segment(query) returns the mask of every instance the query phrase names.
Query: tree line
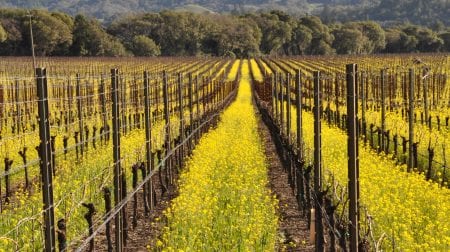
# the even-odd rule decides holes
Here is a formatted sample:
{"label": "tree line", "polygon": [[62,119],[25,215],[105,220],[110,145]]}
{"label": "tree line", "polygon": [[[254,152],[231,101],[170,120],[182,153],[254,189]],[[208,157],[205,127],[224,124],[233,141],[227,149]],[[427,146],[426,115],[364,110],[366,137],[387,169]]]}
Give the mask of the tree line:
{"label": "tree line", "polygon": [[42,10],[0,9],[0,55],[9,55],[13,56],[30,55],[30,20],[33,29],[36,55],[43,56],[192,56],[208,55],[213,56],[229,56],[244,57],[264,55],[316,55],[426,52],[450,52],[450,27],[441,26],[436,29],[405,23],[384,27],[373,21],[354,21],[342,23],[336,22],[325,24],[319,17],[313,16],[294,17],[281,11],[276,11],[235,15],[225,14],[197,14],[185,12],[166,11],[131,15],[119,18],[106,25],[95,19],[80,14],[73,17],[65,13]]}

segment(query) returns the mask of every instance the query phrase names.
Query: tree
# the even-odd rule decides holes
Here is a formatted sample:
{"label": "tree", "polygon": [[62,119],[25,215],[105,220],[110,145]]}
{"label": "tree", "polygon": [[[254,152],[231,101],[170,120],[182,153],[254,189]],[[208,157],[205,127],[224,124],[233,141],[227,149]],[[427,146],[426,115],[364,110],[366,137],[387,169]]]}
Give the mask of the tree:
{"label": "tree", "polygon": [[153,40],[144,35],[138,35],[133,38],[133,47],[132,51],[135,56],[157,56],[161,54],[160,48]]}
{"label": "tree", "polygon": [[207,20],[200,15],[191,13],[183,12],[179,13],[170,11],[164,11],[160,13],[162,19],[162,23],[159,31],[160,33],[162,43],[160,43],[163,54],[168,55],[190,55],[192,56],[201,54],[201,49],[202,41],[207,32],[204,32],[208,29]]}
{"label": "tree", "polygon": [[333,31],[335,39],[333,43],[333,48],[335,48],[338,54],[359,54],[362,50],[365,43],[366,38],[359,30],[346,27],[347,26],[343,26]]}
{"label": "tree", "polygon": [[442,51],[446,52],[450,52],[450,32],[446,32],[439,35],[439,37],[440,37],[444,44],[442,48]]}
{"label": "tree", "polygon": [[437,52],[441,50],[441,49],[444,45],[444,41],[439,37],[437,33],[428,28],[422,27],[417,31],[416,35],[418,42],[417,49],[421,52]]}
{"label": "tree", "polygon": [[71,50],[73,55],[80,56],[95,56],[103,54],[102,41],[100,29],[99,25],[95,23],[95,21],[87,19],[84,15],[77,15],[74,22],[73,39],[72,49]]}
{"label": "tree", "polygon": [[322,55],[333,54],[334,50],[331,45],[332,45],[334,38],[332,34],[327,26],[323,24],[319,18],[314,16],[308,16],[300,19],[300,24],[310,29],[312,33],[312,39],[310,45],[306,50],[306,54],[313,54]]}
{"label": "tree", "polygon": [[365,53],[376,53],[380,52],[385,48],[386,44],[385,33],[384,31],[379,24],[373,21],[365,21],[363,22],[358,22],[359,29],[362,33],[367,39],[363,49]]}
{"label": "tree", "polygon": [[105,56],[115,56],[113,57],[121,56],[125,56],[129,55],[122,43],[116,38],[112,36],[108,35],[109,36],[105,36],[103,41],[102,42],[102,43],[104,50],[102,54],[100,55]]}
{"label": "tree", "polygon": [[292,28],[291,19],[287,17],[285,13],[278,11],[273,11],[270,13],[263,13],[257,16],[253,16],[260,29],[262,33],[262,36],[260,48],[263,53],[270,54],[278,53],[280,49],[284,49],[284,46],[290,42],[292,35]]}
{"label": "tree", "polygon": [[390,53],[399,53],[416,52],[416,49],[418,42],[416,37],[411,35],[406,34],[405,32],[398,28],[391,28],[386,30],[386,47],[385,52]]}
{"label": "tree", "polygon": [[311,46],[312,36],[312,31],[307,27],[303,25],[299,24],[297,27],[293,29],[292,37],[291,41],[292,49],[291,49],[293,54],[301,55],[305,54],[307,49]]}
{"label": "tree", "polygon": [[6,40],[3,41],[0,46],[0,55],[23,55],[30,52],[29,47],[27,49],[23,45],[23,41],[21,25],[20,21],[14,18],[9,17],[5,17],[0,19],[3,27],[6,34]]}
{"label": "tree", "polygon": [[73,36],[73,44],[71,50],[73,55],[84,56],[123,56],[128,54],[125,48],[119,40],[115,37],[107,33],[100,25],[97,20],[88,20],[85,16],[81,15],[77,15],[75,18]]}
{"label": "tree", "polygon": [[207,52],[211,52],[217,56],[227,56],[231,55],[241,57],[255,56],[259,54],[259,46],[261,39],[261,32],[255,22],[246,18],[246,17],[240,19],[223,16],[219,17],[215,17],[214,21],[215,25],[213,32],[209,33],[208,37],[204,41],[204,48],[207,48]]}
{"label": "tree", "polygon": [[411,52],[415,51],[420,52],[438,52],[444,44],[443,40],[439,37],[437,33],[428,28],[420,26],[408,24],[397,27],[405,34],[401,34],[401,38],[400,42],[404,44],[399,45],[410,49],[405,52]]}
{"label": "tree", "polygon": [[107,32],[112,35],[120,39],[126,48],[132,50],[133,45],[133,40],[135,36],[144,35],[154,40],[157,45],[163,42],[161,38],[162,35],[161,30],[162,23],[163,21],[161,17],[158,13],[147,13],[139,15],[126,16],[116,20],[108,27]]}
{"label": "tree", "polygon": [[4,29],[1,23],[0,24],[0,42],[4,42],[7,38],[7,33]]}
{"label": "tree", "polygon": [[[72,28],[56,16],[52,16],[52,14],[46,11],[38,10],[34,10],[30,13],[33,15],[32,23],[33,27],[34,35],[35,48],[36,54],[44,56],[58,54],[57,51],[63,51],[67,50],[70,46],[72,42]],[[22,31],[28,31],[29,23],[27,18],[23,25]],[[29,44],[30,42],[26,42]]]}

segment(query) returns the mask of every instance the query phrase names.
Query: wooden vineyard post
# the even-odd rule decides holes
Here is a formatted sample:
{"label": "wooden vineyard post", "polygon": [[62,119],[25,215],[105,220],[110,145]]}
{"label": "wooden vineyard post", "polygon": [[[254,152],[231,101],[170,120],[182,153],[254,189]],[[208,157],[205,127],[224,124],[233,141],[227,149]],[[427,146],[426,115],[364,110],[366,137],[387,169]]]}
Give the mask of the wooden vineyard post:
{"label": "wooden vineyard post", "polygon": [[302,140],[303,142],[302,131],[302,92],[301,87],[302,89],[301,78],[301,71],[297,70],[296,80],[295,84],[296,94],[296,123],[297,129],[296,127],[297,143],[297,166],[296,170],[297,174],[296,173],[297,183],[297,199],[299,206],[300,206],[305,214],[305,195],[304,191],[303,168],[303,147]]}
{"label": "wooden vineyard post", "polygon": [[184,131],[185,127],[183,103],[183,92],[184,88],[183,81],[183,74],[179,72],[178,77],[178,97],[179,117],[180,123],[179,127],[179,131],[180,137],[179,137],[181,145],[179,149],[179,154],[180,152],[179,159],[179,169],[181,169],[183,165],[184,151],[184,145],[185,133]]}
{"label": "wooden vineyard post", "polygon": [[[171,142],[170,121],[169,99],[168,81],[167,77],[167,73],[164,69],[163,74],[163,91],[164,109],[165,131],[165,138],[166,158],[169,153],[170,153],[171,149]],[[169,158],[165,160],[166,178],[166,185],[168,186],[168,182],[172,183],[171,170],[171,165],[170,158]]]}
{"label": "wooden vineyard post", "polygon": [[5,118],[4,113],[5,115],[5,87],[6,86],[2,85],[0,87],[0,129],[4,128],[3,127],[3,118]]}
{"label": "wooden vineyard post", "polygon": [[105,222],[105,234],[107,242],[107,250],[108,252],[112,252],[113,250],[111,235],[111,226],[109,221],[106,220],[110,217],[112,207],[111,204],[111,193],[109,188],[108,187],[104,187],[103,189],[103,193],[105,205],[105,214],[104,218]]}
{"label": "wooden vineyard post", "polygon": [[348,143],[348,173],[349,215],[350,225],[349,223],[350,235],[350,252],[358,252],[359,234],[359,208],[358,210],[359,202],[359,156],[358,133],[358,129],[357,125],[358,119],[357,115],[358,103],[357,95],[358,95],[356,82],[357,66],[356,64],[348,64],[346,67],[347,93],[347,121]]}
{"label": "wooden vineyard post", "polygon": [[275,98],[275,93],[274,78],[274,74],[271,74],[270,76],[270,80],[269,80],[266,82],[270,81],[269,86],[270,84],[271,94],[271,110],[270,110],[272,118],[274,118],[275,112],[276,103]]}
{"label": "wooden vineyard post", "polygon": [[279,98],[278,91],[278,74],[276,71],[272,79],[272,84],[274,88],[274,99],[275,117],[275,123],[279,122],[278,121],[279,115],[278,102]]}
{"label": "wooden vineyard post", "polygon": [[386,83],[386,71],[387,70],[383,69],[381,71],[381,78],[380,82],[381,88],[381,134],[381,144],[379,147],[379,152],[382,152],[380,151],[385,150],[385,135],[384,137],[386,130],[386,111],[385,99],[386,93],[385,95]]}
{"label": "wooden vineyard post", "polygon": [[[144,108],[145,106],[144,113],[145,124],[146,140],[146,153],[145,172],[146,176],[150,176],[152,171],[151,163],[153,162],[151,155],[152,148],[151,137],[152,139],[151,130],[151,116],[150,109],[151,103],[149,91],[149,75],[147,71],[144,71]],[[149,213],[149,205],[151,210],[153,207],[153,200],[152,193],[153,189],[152,180],[150,179],[148,183],[144,187],[144,197],[147,196],[144,200],[144,209],[146,217]]]}
{"label": "wooden vineyard post", "polygon": [[415,76],[414,73],[414,69],[410,69],[409,72],[409,101],[408,99],[409,105],[409,134],[408,163],[407,172],[411,172],[415,164],[414,163],[414,156],[413,158],[414,146],[414,80]]}
{"label": "wooden vineyard post", "polygon": [[313,71],[314,83],[314,193],[316,198],[315,203],[315,241],[316,251],[324,251],[324,238],[323,234],[322,213],[321,209],[322,179],[321,151],[321,98],[320,71]]}
{"label": "wooden vineyard post", "polygon": [[[120,161],[121,160],[120,153],[120,119],[119,106],[118,73],[118,69],[111,69],[111,79],[112,109],[112,125],[113,147],[114,173],[114,202],[116,206],[121,202],[121,198],[122,194],[121,190],[122,180],[122,173]],[[123,248],[123,232],[122,211],[119,211],[115,217],[115,250],[120,252]]]}
{"label": "wooden vineyard post", "polygon": [[[138,181],[138,173],[141,166],[140,162],[132,165],[132,186],[133,190],[136,190]],[[133,229],[136,229],[137,223],[137,218],[138,220],[137,213],[138,196],[139,195],[135,194],[133,196],[133,214],[132,225]],[[146,190],[146,185],[144,185],[142,190]],[[148,206],[146,210],[146,215],[148,215]],[[144,201],[146,201],[146,198],[144,194]],[[143,179],[145,179],[145,176],[143,176]],[[145,203],[144,206],[145,208]]]}
{"label": "wooden vineyard post", "polygon": [[286,111],[287,115],[286,122],[286,128],[287,144],[290,145],[291,143],[291,85],[290,87],[291,78],[290,73],[287,73],[286,84],[286,95],[287,107]]}
{"label": "wooden vineyard post", "polygon": [[23,147],[21,151],[18,152],[18,153],[22,158],[23,163],[24,167],[25,177],[25,187],[26,189],[30,189],[30,184],[28,172],[27,161],[26,150],[27,152],[27,147]]}
{"label": "wooden vineyard post", "polygon": [[[102,114],[102,122],[103,132],[106,132],[107,130],[107,119],[106,100],[106,91],[105,86],[104,77],[102,74],[101,78],[100,89],[101,108]],[[106,135],[104,136],[101,135],[101,141],[104,137],[105,141],[104,141],[106,144]]]}
{"label": "wooden vineyard post", "polygon": [[160,88],[159,90],[160,83],[158,78],[156,78],[156,83],[154,88],[155,104],[155,116],[153,120],[157,121],[156,120],[160,117],[160,111],[159,107],[160,97],[159,98],[160,92]]}
{"label": "wooden vineyard post", "polygon": [[[205,76],[207,77],[204,77],[203,90],[204,91],[203,96],[203,100],[204,115],[204,119],[202,120],[206,120],[207,115],[209,114],[210,108],[209,104],[210,94],[210,88],[211,84],[209,76]],[[201,131],[204,133],[204,130]]]}
{"label": "wooden vineyard post", "polygon": [[[93,222],[93,217],[96,212],[96,210],[93,203],[82,203],[82,207],[83,206],[88,209],[88,211],[84,216],[88,224],[89,236],[92,236],[94,231]],[[94,251],[95,240],[91,238],[88,251],[90,252]]]}
{"label": "wooden vineyard post", "polygon": [[362,128],[361,128],[363,136],[364,143],[368,142],[367,141],[366,130],[367,127],[366,124],[366,120],[365,116],[366,106],[365,81],[365,72],[362,72],[361,75],[361,82],[360,88],[361,100],[362,118]]}
{"label": "wooden vineyard post", "polygon": [[340,83],[339,77],[340,76],[336,75],[335,82],[335,101],[336,111],[335,122],[338,126],[340,122],[339,102],[339,98],[340,92],[339,88],[340,88],[339,82]]}
{"label": "wooden vineyard post", "polygon": [[212,96],[212,111],[215,111],[216,110],[217,100],[218,89],[217,86],[217,80],[213,80],[212,83],[213,81]]}
{"label": "wooden vineyard post", "polygon": [[222,108],[224,104],[225,97],[226,83],[224,80],[224,78],[221,78],[218,85],[219,85],[220,91],[220,100],[219,98],[220,103],[219,107]]}
{"label": "wooden vineyard post", "polygon": [[406,112],[408,108],[407,97],[406,79],[406,75],[403,71],[401,74],[401,78],[402,94],[402,102],[403,100],[402,109],[402,118],[403,120],[406,115]]}
{"label": "wooden vineyard post", "polygon": [[[207,88],[207,82],[205,76],[202,76],[202,83],[201,87],[202,93],[201,91],[202,95],[201,99],[202,105],[202,111],[203,113],[201,117],[202,117],[202,120],[200,121],[204,121],[203,120],[206,115],[206,93],[205,89]],[[200,131],[203,133],[203,130]]]}
{"label": "wooden vineyard post", "polygon": [[[195,81],[195,85],[196,109],[196,125],[193,126],[195,127],[199,127],[200,123],[200,107],[199,100],[200,102],[199,95],[199,77],[200,76],[196,75]],[[200,138],[199,136],[199,132],[198,130],[196,134],[195,132],[195,141],[196,145],[198,143]]]}
{"label": "wooden vineyard post", "polygon": [[[286,80],[286,99],[287,103],[286,114],[287,114],[286,119],[286,135],[287,141],[286,143],[289,148],[291,145],[291,89],[290,87],[291,83],[291,78],[290,73],[287,73]],[[288,180],[291,186],[294,186],[293,180],[292,163],[292,159],[288,157]],[[292,156],[289,153],[288,156]]]}
{"label": "wooden vineyard post", "polygon": [[278,76],[279,78],[279,87],[280,95],[279,93],[280,99],[280,117],[279,122],[280,130],[280,134],[283,138],[284,130],[284,116],[285,118],[284,111],[284,88],[282,75],[280,72]]}
{"label": "wooden vineyard post", "polygon": [[123,76],[121,74],[120,79],[118,75],[118,99],[119,97],[121,107],[119,108],[122,110],[121,117],[122,118],[119,130],[122,129],[123,134],[127,134],[127,128],[129,124],[128,124],[126,116],[126,110],[127,112],[126,103],[126,96],[127,90]]}
{"label": "wooden vineyard post", "polygon": [[17,78],[15,81],[15,91],[16,109],[16,119],[17,117],[16,124],[16,131],[19,135],[20,134],[22,130],[21,121],[21,116],[20,99],[19,81]]}
{"label": "wooden vineyard post", "polygon": [[68,106],[68,110],[66,120],[66,132],[68,132],[69,126],[72,122],[72,96],[73,92],[72,91],[71,80],[69,76],[67,83],[67,91],[66,95],[67,95]]}
{"label": "wooden vineyard post", "polygon": [[83,156],[84,150],[84,139],[83,130],[84,132],[83,124],[83,120],[82,99],[80,81],[80,75],[78,72],[76,75],[76,86],[77,106],[78,119],[79,137],[79,144],[80,148],[81,156]]}
{"label": "wooden vineyard post", "polygon": [[[188,97],[189,115],[189,130],[190,134],[192,133],[195,128],[194,124],[193,103],[193,84],[192,73],[189,73],[188,93]],[[192,145],[193,143],[191,137],[189,137],[189,152],[191,152],[193,148]]]}
{"label": "wooden vineyard post", "polygon": [[425,120],[426,124],[430,129],[431,131],[431,119],[429,122],[429,112],[428,93],[428,74],[427,69],[424,69],[423,72],[422,81],[423,79],[423,103],[425,115]]}
{"label": "wooden vineyard post", "polygon": [[10,160],[7,156],[4,160],[5,168],[5,203],[9,203],[10,201],[11,192],[10,189],[10,183],[9,172],[11,168],[13,161],[14,160]]}
{"label": "wooden vineyard post", "polygon": [[47,80],[45,68],[37,68],[36,71],[37,88],[38,102],[39,128],[40,141],[39,150],[40,165],[42,184],[43,203],[44,221],[44,234],[45,238],[44,251],[48,252],[52,251],[56,251],[55,244],[55,232],[54,211],[53,196],[52,173],[51,149],[49,119],[48,96]]}
{"label": "wooden vineyard post", "polygon": [[65,219],[59,219],[57,223],[58,230],[56,231],[57,233],[58,247],[59,251],[65,251],[67,248],[67,243],[66,230],[66,226]]}

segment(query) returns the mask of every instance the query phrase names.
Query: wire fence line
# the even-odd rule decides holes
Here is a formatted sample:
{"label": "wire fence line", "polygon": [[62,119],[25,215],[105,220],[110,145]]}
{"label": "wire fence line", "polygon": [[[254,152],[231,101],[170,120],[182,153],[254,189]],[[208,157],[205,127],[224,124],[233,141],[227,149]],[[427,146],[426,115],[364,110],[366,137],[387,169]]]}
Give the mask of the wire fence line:
{"label": "wire fence line", "polygon": [[[42,229],[45,223],[22,218],[18,211],[23,207],[19,201],[23,196],[17,198],[12,194],[26,189],[30,195],[29,204],[39,204],[38,187],[49,187],[39,178],[42,177],[41,147],[34,149],[40,142],[47,143],[49,147],[47,168],[56,184],[57,194],[56,203],[51,203],[40,211],[34,211],[33,216],[41,216],[52,210],[56,210],[53,218],[65,221],[67,230],[60,230],[54,221],[51,228],[57,233],[47,241],[47,233],[41,235],[42,241],[34,245],[47,251],[56,251],[56,234],[64,233],[70,242],[82,238],[73,224],[83,222],[84,211],[80,208],[89,201],[98,206],[102,201],[103,192],[99,189],[114,184],[113,170],[118,166],[123,166],[124,179],[130,181],[132,173],[127,171],[137,162],[150,162],[146,158],[145,132],[149,131],[153,133],[149,142],[152,155],[151,163],[157,160],[155,152],[167,149],[171,156],[179,155],[180,141],[184,147],[184,153],[188,150],[186,143],[199,138],[198,131],[206,131],[205,125],[211,124],[211,116],[215,118],[232,99],[236,91],[236,82],[226,82],[224,76],[229,70],[224,62],[216,65],[210,71],[215,77],[203,77],[188,73],[185,78],[179,79],[180,74],[166,73],[167,79],[163,76],[156,78],[143,77],[121,82],[119,73],[116,80],[118,88],[110,91],[102,91],[109,81],[94,83],[103,87],[98,89],[88,85],[84,87],[94,89],[94,94],[89,94],[90,90],[82,91],[80,96],[65,92],[56,92],[63,90],[66,85],[57,84],[53,86],[45,76],[37,77],[35,81],[46,82],[49,92],[54,88],[55,93],[47,92],[54,98],[32,99],[30,103],[47,103],[48,109],[47,119],[39,120],[31,116],[32,120],[26,121],[24,114],[8,119],[7,124],[3,123],[3,137],[0,141],[3,151],[3,157],[9,156],[16,166],[0,173],[0,209],[15,219],[10,222],[0,223],[0,230],[6,230],[5,235],[0,238],[0,244],[15,243],[18,251],[27,248],[20,237],[8,237],[14,233],[24,237],[26,232],[9,232],[8,225],[12,225],[17,218],[25,220],[15,230]],[[73,179],[79,183],[67,192],[59,192],[63,185],[70,184],[70,177],[65,167],[70,166],[77,170],[85,165],[94,164],[89,158],[106,157],[97,161],[109,163],[87,173],[83,172]],[[115,147],[111,140],[114,134],[112,127],[114,120],[120,120],[119,126],[114,129],[120,132],[122,154],[120,160],[114,160],[110,149]],[[48,139],[43,141],[39,137],[40,128],[38,124],[42,121],[48,122]],[[9,126],[19,119],[27,127],[27,131],[11,132]],[[21,160],[20,155],[13,154],[22,151],[24,146],[33,151],[26,152],[26,160]],[[189,70],[204,72],[211,65],[203,64]],[[28,174],[29,187],[24,187],[22,171]],[[111,113],[113,106],[119,106],[118,117]],[[3,103],[11,106],[10,110],[17,110],[13,101]],[[129,199],[126,195],[127,188],[124,184],[123,199]],[[115,102],[111,96],[115,91],[118,95]],[[163,135],[167,134],[171,136],[168,143]],[[33,122],[37,124],[33,130],[29,127]],[[96,219],[93,224],[99,224],[102,218]],[[79,111],[79,101],[85,102]],[[52,113],[62,108],[64,113]],[[9,180],[8,185],[2,184],[2,180]],[[92,109],[92,105],[98,108],[98,113]],[[173,170],[174,164],[170,164],[169,168]],[[9,145],[14,141],[20,144]],[[171,123],[165,123],[169,117]],[[146,170],[147,176],[151,170]],[[2,191],[7,186],[9,190]],[[169,92],[164,92],[165,87]]]}

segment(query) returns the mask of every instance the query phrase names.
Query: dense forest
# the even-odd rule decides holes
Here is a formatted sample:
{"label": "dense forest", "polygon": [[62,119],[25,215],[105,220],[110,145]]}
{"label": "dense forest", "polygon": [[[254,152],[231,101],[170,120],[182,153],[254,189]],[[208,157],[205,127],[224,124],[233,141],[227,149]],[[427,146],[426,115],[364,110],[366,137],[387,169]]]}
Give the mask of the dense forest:
{"label": "dense forest", "polygon": [[379,23],[371,21],[334,22],[325,24],[318,16],[293,16],[281,11],[260,12],[241,14],[219,14],[215,13],[201,14],[173,11],[162,11],[158,13],[145,13],[119,17],[106,24],[102,23],[96,19],[81,15],[72,16],[61,12],[51,12],[44,10],[0,9],[0,55],[30,55],[30,19],[33,29],[36,55],[43,56],[153,56],[159,55],[174,56],[198,56],[202,55],[242,57],[264,55],[315,55],[425,52],[450,52],[450,28],[441,23],[431,28],[412,24],[408,22],[382,27]]}

